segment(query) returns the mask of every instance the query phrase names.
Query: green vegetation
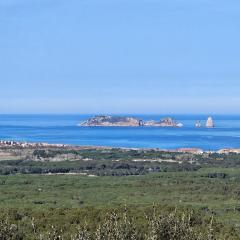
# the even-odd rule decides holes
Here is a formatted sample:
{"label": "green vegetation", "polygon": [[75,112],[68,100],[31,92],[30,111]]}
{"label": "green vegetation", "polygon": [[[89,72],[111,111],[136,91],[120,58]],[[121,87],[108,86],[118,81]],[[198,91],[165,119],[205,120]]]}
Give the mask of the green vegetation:
{"label": "green vegetation", "polygon": [[[198,155],[182,153],[176,153],[164,152],[153,150],[135,150],[113,149],[73,149],[69,148],[35,149],[12,149],[10,148],[1,153],[0,170],[0,175],[5,175],[21,173],[24,174],[36,174],[59,173],[77,173],[90,174],[100,176],[117,176],[140,175],[155,172],[165,172],[194,171],[207,167],[223,167],[227,168],[240,166],[240,157],[236,154],[223,155],[217,154],[204,154]],[[4,160],[4,153],[9,159],[10,155],[12,159],[14,156],[17,160]]]}
{"label": "green vegetation", "polygon": [[[225,155],[213,154],[196,155],[192,154],[160,152],[160,151],[106,149],[84,149],[80,150],[70,149],[29,149],[23,150],[21,159],[15,151],[16,160],[0,160],[0,220],[0,228],[5,230],[5,236],[9,230],[14,237],[2,238],[0,230],[0,239],[41,239],[62,239],[72,240],[85,239],[141,239],[145,240],[158,239],[239,239],[240,225],[240,155],[234,154]],[[126,220],[124,207],[126,203],[128,207],[128,217]],[[54,234],[61,236],[61,238],[54,238]],[[97,234],[101,234],[101,238],[97,238]],[[213,216],[214,222],[210,221]],[[155,203],[155,208],[151,207]],[[123,237],[123,233],[128,235]]]}
{"label": "green vegetation", "polygon": [[[5,220],[0,222],[0,239],[5,240],[21,240],[25,239],[34,240],[60,240],[65,239],[70,240],[150,240],[154,239],[165,240],[212,240],[235,239],[239,239],[238,233],[234,230],[221,224],[216,222],[213,217],[203,217],[196,212],[185,210],[184,212],[176,209],[168,213],[163,211],[159,206],[156,206],[143,209],[137,209],[124,207],[110,210],[89,208],[87,209],[63,210],[55,210],[43,211],[35,215],[41,220],[44,218],[45,221],[37,221],[33,218],[29,220],[27,214],[22,212],[21,214],[12,211],[13,218]],[[57,227],[52,224],[57,222]]]}

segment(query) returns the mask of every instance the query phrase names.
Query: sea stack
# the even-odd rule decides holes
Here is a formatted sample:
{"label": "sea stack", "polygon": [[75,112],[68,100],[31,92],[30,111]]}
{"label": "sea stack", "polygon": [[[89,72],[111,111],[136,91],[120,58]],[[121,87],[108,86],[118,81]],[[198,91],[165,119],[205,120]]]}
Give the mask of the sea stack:
{"label": "sea stack", "polygon": [[201,122],[199,121],[197,121],[195,125],[196,128],[200,128],[201,126]]}
{"label": "sea stack", "polygon": [[206,124],[206,128],[213,128],[214,126],[213,118],[212,117],[208,117]]}

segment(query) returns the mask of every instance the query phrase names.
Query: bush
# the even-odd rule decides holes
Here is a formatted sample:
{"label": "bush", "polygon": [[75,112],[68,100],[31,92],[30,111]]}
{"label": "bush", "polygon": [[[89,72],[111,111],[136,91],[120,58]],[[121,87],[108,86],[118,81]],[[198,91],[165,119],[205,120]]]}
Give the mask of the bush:
{"label": "bush", "polygon": [[207,224],[197,218],[192,212],[179,214],[175,211],[169,214],[156,214],[155,208],[153,211],[146,219],[147,226],[146,231],[142,231],[141,227],[137,225],[136,219],[128,214],[127,208],[122,212],[118,213],[114,211],[109,212],[99,223],[97,227],[93,229],[86,222],[78,227],[75,234],[71,236],[66,230],[58,229],[52,226],[51,230],[44,234],[38,233],[34,227],[35,237],[36,240],[60,240],[64,239],[79,240],[211,240],[220,239],[216,230],[213,226],[213,219],[209,220],[209,223]]}
{"label": "bush", "polygon": [[[169,214],[165,213],[159,213],[154,209],[149,209],[145,216],[143,216],[143,212],[139,213],[128,211],[126,207],[124,210],[114,209],[102,215],[102,213],[95,219],[97,224],[89,224],[86,220],[82,221],[77,225],[73,225],[66,222],[61,226],[49,226],[47,225],[39,227],[33,219],[30,225],[25,229],[24,235],[20,230],[24,225],[11,224],[6,220],[0,220],[0,240],[21,240],[25,239],[34,240],[210,240],[233,239],[240,239],[238,234],[232,230],[227,232],[226,228],[222,231],[222,225],[213,221],[213,218],[204,219],[197,214],[189,211],[179,212],[175,210]],[[88,212],[90,216],[92,212]]]}
{"label": "bush", "polygon": [[0,222],[0,239],[3,240],[23,240],[23,234],[19,231],[18,226],[14,224],[10,224],[7,219],[1,219]]}

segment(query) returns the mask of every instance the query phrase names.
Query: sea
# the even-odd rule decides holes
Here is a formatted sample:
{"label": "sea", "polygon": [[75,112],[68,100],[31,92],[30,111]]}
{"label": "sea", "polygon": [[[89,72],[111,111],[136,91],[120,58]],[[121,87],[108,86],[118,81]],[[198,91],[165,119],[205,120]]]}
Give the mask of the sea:
{"label": "sea", "polygon": [[77,124],[95,115],[49,115],[45,114],[37,115],[12,115],[0,115],[0,140],[9,140],[25,142],[41,142],[59,144],[66,144],[80,146],[105,146],[116,147],[139,148],[156,148],[165,149],[188,148],[200,148],[204,150],[216,150],[224,148],[240,148],[240,115],[212,115],[216,127],[210,130],[204,127],[196,128],[195,124],[198,119],[204,125],[207,119],[208,115],[126,115],[140,118],[144,120],[159,120],[164,117],[169,116],[185,125],[181,128],[136,127],[79,127]]}

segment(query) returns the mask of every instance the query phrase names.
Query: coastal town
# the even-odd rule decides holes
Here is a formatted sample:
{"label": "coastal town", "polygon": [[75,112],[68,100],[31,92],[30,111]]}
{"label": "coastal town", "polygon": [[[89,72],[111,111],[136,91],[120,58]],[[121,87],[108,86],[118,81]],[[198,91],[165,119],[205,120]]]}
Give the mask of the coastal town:
{"label": "coastal town", "polygon": [[25,142],[9,140],[0,140],[0,148],[10,147],[27,148],[39,148],[44,147],[42,148],[49,147],[57,147],[61,148],[63,147],[67,147],[67,145],[63,144],[58,144],[42,143],[35,143]]}
{"label": "coastal town", "polygon": [[240,148],[227,148],[216,150],[217,151],[209,150],[207,151],[200,148],[191,148],[191,147],[172,149],[148,148],[131,148],[121,147],[97,146],[76,146],[64,144],[60,144],[40,143],[36,143],[24,142],[16,141],[0,140],[0,154],[4,155],[4,150],[9,149],[36,149],[34,150],[43,149],[47,149],[72,150],[105,150],[119,149],[123,151],[128,151],[132,150],[141,151],[154,151],[159,152],[180,153],[184,153],[199,154],[208,153],[213,154],[211,153],[226,154],[233,153],[240,154]]}

